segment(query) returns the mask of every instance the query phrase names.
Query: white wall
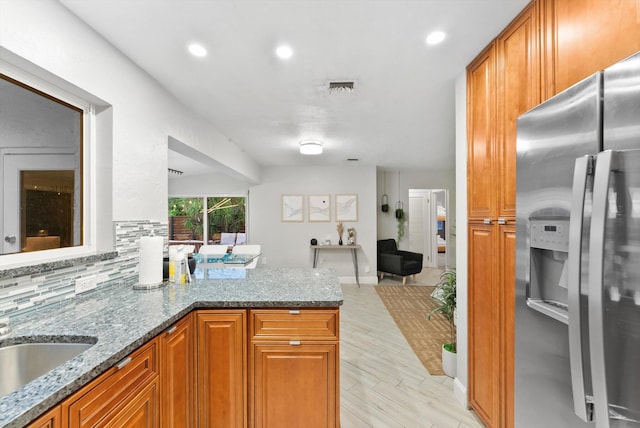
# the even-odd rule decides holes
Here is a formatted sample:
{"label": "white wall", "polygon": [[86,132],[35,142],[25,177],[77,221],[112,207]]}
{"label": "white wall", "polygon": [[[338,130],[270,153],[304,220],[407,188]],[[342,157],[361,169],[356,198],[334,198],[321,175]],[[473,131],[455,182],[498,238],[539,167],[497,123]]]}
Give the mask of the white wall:
{"label": "white wall", "polygon": [[[453,222],[449,225],[450,231],[455,229],[456,197],[456,186],[455,173],[453,169],[445,171],[400,170],[400,177],[397,170],[389,171],[378,169],[376,178],[377,182],[376,208],[377,218],[377,239],[397,238],[397,221],[395,217],[396,201],[401,200],[404,205],[405,214],[408,214],[408,192],[410,188],[417,189],[447,189],[449,193],[449,211],[447,215]],[[399,248],[407,250],[409,246],[409,227],[407,222],[405,226],[405,236],[398,244]],[[386,193],[389,197],[389,211],[385,213],[381,211],[381,202],[382,196],[385,192],[386,186]],[[453,267],[455,264],[455,257],[450,257],[449,262]],[[456,243],[452,242],[453,249]]]}
{"label": "white wall", "polygon": [[[338,239],[335,217],[335,194],[358,194],[358,222],[344,222],[345,230],[343,240],[346,240],[346,229],[353,226],[356,230],[358,244],[362,245],[362,250],[358,253],[359,271],[361,283],[377,283],[376,270],[376,167],[347,165],[331,167],[281,167],[264,169],[261,184],[250,187],[249,194],[249,231],[251,243],[262,244],[262,260],[273,266],[312,266],[312,253],[309,247],[311,238],[316,238],[319,242],[329,237],[335,245]],[[330,251],[324,250],[320,254],[318,267],[334,268],[343,282],[354,282],[354,272],[351,256],[348,250]],[[283,194],[304,194],[304,222],[281,222],[281,198]],[[308,222],[308,195],[325,194],[331,195],[331,222]]]}
{"label": "white wall", "polygon": [[174,197],[221,196],[237,196],[241,195],[246,196],[250,186],[247,182],[235,179],[224,174],[208,174],[204,175],[200,175],[169,177],[168,182],[168,197]]}
{"label": "white wall", "polygon": [[467,327],[468,319],[468,269],[467,206],[467,149],[466,126],[466,75],[464,71],[455,81],[455,111],[456,133],[456,203],[457,211],[455,215],[457,228],[456,227],[457,293],[457,376],[454,382],[454,391],[457,399],[463,406],[468,406],[468,331]]}
{"label": "white wall", "polygon": [[[0,1],[0,46],[107,102],[112,106],[113,168],[113,220],[143,219],[166,222],[167,185],[167,136],[172,136],[235,171],[249,181],[258,182],[260,178],[260,167],[224,136],[193,112],[188,110],[133,63],[57,2],[46,0]],[[97,133],[109,134],[98,128]]]}

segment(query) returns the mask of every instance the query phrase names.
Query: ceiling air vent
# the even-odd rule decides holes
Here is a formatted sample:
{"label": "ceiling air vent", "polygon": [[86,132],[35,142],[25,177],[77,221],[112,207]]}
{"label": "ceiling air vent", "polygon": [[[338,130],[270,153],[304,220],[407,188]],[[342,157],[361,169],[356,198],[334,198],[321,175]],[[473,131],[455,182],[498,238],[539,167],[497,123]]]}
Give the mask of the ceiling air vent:
{"label": "ceiling air vent", "polygon": [[354,92],[355,88],[355,82],[351,81],[330,81],[329,84],[329,92],[332,94],[349,94]]}

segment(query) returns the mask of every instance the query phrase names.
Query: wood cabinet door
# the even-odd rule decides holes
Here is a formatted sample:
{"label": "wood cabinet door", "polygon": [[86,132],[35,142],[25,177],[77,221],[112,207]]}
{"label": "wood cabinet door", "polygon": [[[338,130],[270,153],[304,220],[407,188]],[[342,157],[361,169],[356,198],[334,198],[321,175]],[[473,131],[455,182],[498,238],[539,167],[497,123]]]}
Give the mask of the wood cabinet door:
{"label": "wood cabinet door", "polygon": [[39,418],[28,425],[28,428],[61,428],[61,409],[59,405],[58,405],[43,415]]}
{"label": "wood cabinet door", "polygon": [[500,371],[500,332],[499,317],[500,301],[498,277],[496,273],[497,259],[497,226],[470,223],[468,237],[469,243],[468,266],[468,309],[469,397],[470,405],[488,427],[499,427]]}
{"label": "wood cabinet door", "polygon": [[247,399],[246,350],[246,310],[217,310],[205,311],[197,311],[196,319],[197,341],[197,380],[198,426],[202,427],[213,428],[219,427],[223,428],[242,427],[246,426]]}
{"label": "wood cabinet door", "polygon": [[195,336],[191,313],[160,335],[159,344],[161,407],[161,426],[168,428],[184,428],[195,427],[195,398],[196,394],[195,387]]}
{"label": "wood cabinet door", "polygon": [[495,98],[496,94],[495,81],[495,51],[493,43],[475,59],[467,68],[467,129],[468,155],[467,168],[468,204],[469,220],[492,219],[496,217],[495,177],[494,173],[495,161],[495,123],[496,107]]}
{"label": "wood cabinet door", "polygon": [[160,427],[159,418],[158,400],[159,402],[157,379],[128,400],[127,404],[123,409],[112,415],[106,423],[100,423],[96,425],[97,427],[114,428],[153,428]]}
{"label": "wood cabinet door", "polygon": [[496,177],[495,189],[497,197],[497,217],[507,219],[515,219],[516,203],[516,119],[522,114],[539,104],[541,96],[540,71],[540,57],[538,43],[539,26],[537,2],[531,2],[501,34],[496,40],[497,84],[497,102],[498,112],[497,116],[496,155]]}
{"label": "wood cabinet door", "polygon": [[503,422],[501,426],[508,428],[514,427],[514,386],[515,340],[515,266],[516,232],[515,225],[499,226],[499,243],[500,267],[499,271],[500,279],[501,313],[502,317],[500,321],[502,326],[501,341],[502,368],[503,380],[501,389],[502,417]]}
{"label": "wood cabinet door", "polygon": [[254,426],[260,428],[300,427],[311,428],[327,428],[339,426],[337,406],[338,370],[338,343],[300,344],[296,345],[255,342],[252,346],[251,359],[252,371],[252,403]]}
{"label": "wood cabinet door", "polygon": [[599,70],[603,69],[640,50],[640,2],[636,0],[540,0],[545,10],[545,57],[547,58],[545,70],[549,75],[548,79],[550,86],[547,94],[552,95],[565,89]]}

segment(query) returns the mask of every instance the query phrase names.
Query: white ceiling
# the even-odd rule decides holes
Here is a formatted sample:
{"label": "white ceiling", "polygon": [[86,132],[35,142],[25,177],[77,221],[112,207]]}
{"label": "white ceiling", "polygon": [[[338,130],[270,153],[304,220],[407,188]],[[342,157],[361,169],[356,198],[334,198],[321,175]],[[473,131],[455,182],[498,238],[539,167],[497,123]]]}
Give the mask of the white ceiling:
{"label": "white ceiling", "polygon": [[[86,22],[185,104],[203,117],[263,166],[345,164],[348,158],[357,158],[361,164],[379,166],[386,169],[452,170],[454,163],[454,80],[464,72],[465,67],[530,0],[60,0],[64,5]],[[323,140],[325,152],[319,156],[302,156],[297,151],[299,141],[311,138]],[[351,94],[328,94],[328,81],[355,80],[357,89]],[[438,46],[426,46],[425,36],[436,29],[447,32],[446,40]],[[193,58],[186,50],[187,44],[194,41],[201,43],[209,50],[205,58]],[[273,54],[280,43],[289,44],[295,52],[292,58],[283,61]],[[172,154],[169,166],[179,170],[176,159]]]}

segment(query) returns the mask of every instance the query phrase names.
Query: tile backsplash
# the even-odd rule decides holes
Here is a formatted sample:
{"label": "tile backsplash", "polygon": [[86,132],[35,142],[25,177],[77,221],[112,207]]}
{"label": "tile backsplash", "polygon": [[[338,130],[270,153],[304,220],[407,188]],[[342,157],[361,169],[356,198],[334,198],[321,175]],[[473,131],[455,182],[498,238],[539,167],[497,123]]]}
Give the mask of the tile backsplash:
{"label": "tile backsplash", "polygon": [[[140,237],[153,235],[168,237],[168,223],[145,221],[121,221],[113,223],[115,232],[115,252],[96,257],[82,258],[72,261],[46,263],[41,270],[37,265],[29,272],[29,267],[21,269],[15,276],[0,276],[0,317],[20,315],[34,310],[39,307],[75,297],[75,281],[80,278],[94,277],[98,287],[117,284],[135,284],[138,278],[139,243]],[[21,274],[23,270],[29,273]]]}

